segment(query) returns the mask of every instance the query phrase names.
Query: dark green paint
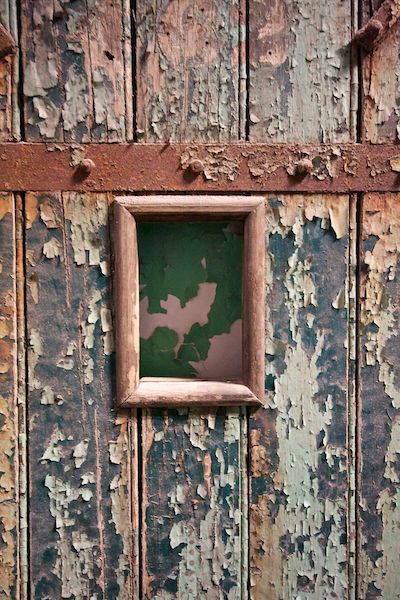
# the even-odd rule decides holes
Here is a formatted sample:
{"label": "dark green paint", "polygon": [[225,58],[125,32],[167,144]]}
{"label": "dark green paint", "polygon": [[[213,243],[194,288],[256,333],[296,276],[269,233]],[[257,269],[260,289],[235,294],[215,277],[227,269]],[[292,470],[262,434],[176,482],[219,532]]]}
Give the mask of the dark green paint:
{"label": "dark green paint", "polygon": [[225,222],[204,222],[182,223],[148,222],[138,224],[137,230],[139,254],[139,277],[141,288],[140,299],[149,298],[149,313],[166,313],[161,304],[161,300],[167,300],[169,294],[175,296],[179,299],[182,308],[199,293],[199,284],[206,282],[217,283],[215,299],[208,314],[208,321],[204,326],[196,322],[184,337],[184,341],[176,352],[175,347],[178,341],[177,333],[167,327],[158,327],[147,341],[141,338],[140,355],[140,364],[141,376],[196,377],[196,372],[189,362],[207,359],[211,337],[229,332],[233,323],[241,318],[242,302],[242,284],[243,227],[241,223],[237,223],[233,226]]}

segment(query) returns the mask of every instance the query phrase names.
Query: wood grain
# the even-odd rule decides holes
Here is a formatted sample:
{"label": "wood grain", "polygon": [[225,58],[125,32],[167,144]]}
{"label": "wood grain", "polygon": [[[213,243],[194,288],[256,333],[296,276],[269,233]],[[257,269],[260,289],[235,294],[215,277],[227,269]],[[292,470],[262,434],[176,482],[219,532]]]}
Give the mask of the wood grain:
{"label": "wood grain", "polygon": [[137,4],[136,12],[137,34],[136,52],[137,56],[137,134],[139,139],[147,141],[198,141],[235,139],[238,135],[238,94],[239,72],[238,47],[239,27],[239,0],[201,0],[197,2],[190,0],[162,0],[156,4],[146,0]]}
{"label": "wood grain", "polygon": [[[278,194],[270,197],[267,209],[266,328],[266,410],[259,410],[250,420],[250,596],[253,600],[304,597],[344,598],[352,591],[352,554],[345,538],[355,536],[348,510],[355,495],[347,477],[353,467],[354,448],[348,448],[348,439],[354,442],[347,416],[351,399],[347,380],[349,364],[348,341],[353,339],[348,310],[353,279],[349,217],[350,200],[347,196],[297,196]],[[298,143],[344,141],[354,140],[357,102],[352,86],[357,85],[350,42],[353,16],[350,2],[315,3],[308,1],[263,0],[250,3],[249,78],[249,141]]]}
{"label": "wood grain", "polygon": [[36,597],[89,597],[94,595],[118,598],[135,597],[137,586],[135,535],[131,496],[135,485],[132,475],[135,458],[135,424],[128,412],[113,412],[115,388],[110,270],[109,217],[110,196],[66,194],[28,195],[26,199],[26,242],[28,298],[27,327],[29,339],[28,356],[29,378],[30,540],[31,584]]}
{"label": "wood grain", "polygon": [[[191,405],[207,406],[251,404],[262,404],[264,396],[264,326],[265,228],[265,208],[263,197],[190,197],[183,203],[179,196],[164,197],[160,196],[144,197],[117,197],[114,204],[114,291],[116,319],[117,373],[117,404],[124,407],[157,406],[167,407]],[[140,216],[146,219],[152,217],[158,220],[166,214],[174,220],[178,217],[188,220],[197,215],[206,220],[213,216],[228,217],[240,214],[244,219],[244,238],[242,283],[243,305],[243,345],[244,385],[221,382],[202,382],[198,384],[193,381],[175,383],[167,378],[152,383],[144,382],[139,386],[139,343],[140,335],[139,312],[139,263],[135,217]]]}
{"label": "wood grain", "polygon": [[265,206],[263,200],[249,215],[245,220],[244,241],[243,295],[243,357],[244,381],[263,405],[264,400],[265,358],[265,331],[264,327],[265,321]]}
{"label": "wood grain", "polygon": [[351,49],[350,45],[352,21],[351,2],[334,1],[316,4],[311,0],[256,0],[250,3],[249,22],[250,37],[249,44],[250,77],[249,88],[249,124],[251,140],[283,142],[313,142],[348,141],[351,127]]}
{"label": "wood grain", "polygon": [[83,0],[49,3],[44,0],[33,2],[21,0],[22,23],[21,38],[24,78],[23,82],[26,140],[91,141],[129,141],[132,137],[132,120],[131,51],[129,45],[130,33],[129,2],[123,0],[88,3]]}
{"label": "wood grain", "polygon": [[361,401],[359,426],[360,444],[358,517],[360,526],[359,539],[359,581],[358,598],[363,599],[381,598],[387,600],[398,597],[399,579],[397,556],[399,551],[398,529],[399,525],[399,467],[398,456],[400,445],[399,431],[400,417],[400,395],[398,349],[398,331],[400,326],[399,297],[400,285],[398,273],[400,242],[400,219],[399,198],[398,194],[367,194],[363,200],[361,263],[360,357],[362,368],[360,374],[360,397]]}
{"label": "wood grain", "polygon": [[[27,225],[26,242],[29,409],[30,507],[29,521],[31,594],[38,598],[85,597],[124,598],[137,596],[138,554],[137,532],[138,506],[131,499],[137,497],[137,439],[136,422],[129,413],[114,411],[115,395],[114,346],[110,270],[109,194],[46,193],[27,194],[25,216]],[[77,2],[54,3],[25,1],[21,3],[21,42],[23,57],[24,121],[26,140],[77,141],[130,141],[132,134],[132,99],[129,7],[127,2]],[[70,159],[77,164],[84,157],[77,147]]]}
{"label": "wood grain", "polygon": [[[400,33],[400,24],[398,20],[393,26],[388,29],[373,51],[362,55],[362,85],[363,91],[362,114],[362,131],[363,139],[375,143],[398,142],[400,138],[399,131],[399,124],[400,116],[399,101],[400,95],[398,82],[400,75],[400,57],[399,53]],[[361,4],[361,16],[363,24],[371,17],[373,12],[382,4],[381,0],[364,0]]]}
{"label": "wood grain", "polygon": [[149,218],[152,213],[164,215],[172,215],[175,217],[181,214],[198,215],[204,215],[204,219],[209,219],[212,214],[230,217],[236,215],[243,216],[247,215],[258,207],[262,201],[262,196],[232,196],[228,195],[220,196],[205,194],[199,196],[187,195],[171,195],[165,196],[152,195],[146,196],[117,196],[116,201],[136,216],[144,215]]}
{"label": "wood grain", "polygon": [[129,398],[139,385],[139,264],[135,218],[117,200],[114,204],[114,277],[113,281],[115,325],[116,355],[117,365],[117,406],[126,405]]}
{"label": "wood grain", "polygon": [[258,406],[260,401],[247,386],[239,383],[212,381],[197,381],[191,380],[179,381],[166,379],[150,380],[143,378],[134,392],[124,403],[124,407],[160,407],[179,408],[196,407],[239,406],[243,405]]}
{"label": "wood grain", "polygon": [[[142,423],[143,462],[142,481],[143,498],[142,547],[143,598],[173,597],[190,594],[194,597],[218,597],[236,600],[247,598],[247,548],[242,548],[243,534],[246,529],[246,475],[245,470],[246,422],[239,409],[165,411],[161,410],[144,411]],[[138,139],[146,142],[237,140],[239,126],[238,81],[239,3],[235,0],[169,1],[153,2],[146,0],[137,4],[136,18],[137,32],[137,107]]]}
{"label": "wood grain", "polygon": [[[399,526],[398,503],[398,489],[399,473],[397,456],[400,450],[400,439],[398,435],[399,410],[398,395],[398,354],[396,348],[397,333],[400,325],[398,307],[399,285],[397,271],[400,238],[398,200],[398,194],[365,194],[360,221],[361,236],[360,245],[360,320],[359,359],[361,367],[359,375],[358,468],[357,478],[358,490],[358,596],[361,600],[398,598],[399,592],[399,572],[394,557],[399,553],[398,530]],[[398,21],[385,34],[371,52],[362,54],[362,81],[363,93],[362,116],[362,139],[380,144],[399,141],[399,85],[400,62],[399,55],[400,28]],[[366,22],[382,2],[375,0],[371,2],[362,1],[362,23]]]}
{"label": "wood grain", "polygon": [[0,194],[0,423],[0,471],[1,475],[0,492],[0,530],[1,534],[0,557],[0,597],[8,598],[15,597],[19,592],[19,518],[18,509],[19,487],[18,425],[17,388],[17,340],[16,279],[15,209],[13,194]]}
{"label": "wood grain", "polygon": [[[18,83],[19,77],[18,56],[18,52],[0,58],[0,142],[20,140],[20,116],[18,108]],[[16,41],[18,40],[17,11],[17,3],[13,0],[0,0],[0,21]]]}
{"label": "wood grain", "polygon": [[347,593],[349,556],[347,547],[348,481],[347,477],[348,459],[347,449],[348,361],[346,349],[348,338],[348,304],[345,296],[348,285],[350,252],[349,243],[349,204],[347,196],[278,196],[268,198],[266,221],[267,264],[266,269],[266,361],[265,370],[266,408],[258,410],[250,419],[250,533],[251,599],[303,598],[345,598]]}

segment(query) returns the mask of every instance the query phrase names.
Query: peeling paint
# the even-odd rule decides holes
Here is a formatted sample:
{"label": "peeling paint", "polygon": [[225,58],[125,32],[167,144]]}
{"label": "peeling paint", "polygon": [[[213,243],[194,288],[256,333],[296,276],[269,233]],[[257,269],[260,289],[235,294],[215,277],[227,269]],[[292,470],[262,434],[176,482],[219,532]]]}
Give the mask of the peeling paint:
{"label": "peeling paint", "polygon": [[194,4],[188,0],[163,1],[155,7],[148,3],[139,4],[136,13],[138,40],[138,132],[145,141],[178,141],[235,139],[238,131],[238,73],[239,4],[237,0],[202,0]]}
{"label": "peeling paint", "polygon": [[[110,282],[99,266],[108,262],[110,254],[108,220],[109,195],[71,194],[33,194],[28,207],[35,206],[35,217],[30,221],[26,234],[28,279],[34,275],[41,284],[37,303],[29,303],[28,310],[30,390],[29,395],[30,417],[30,534],[36,545],[31,551],[31,582],[37,597],[78,598],[112,597],[121,600],[136,596],[136,570],[137,542],[129,525],[131,506],[131,420],[117,415],[114,424],[110,411],[113,403],[111,342],[112,332]],[[50,240],[60,255],[50,258],[41,250]]]}
{"label": "peeling paint", "polygon": [[23,53],[24,67],[24,92],[27,121],[27,138],[31,140],[43,139],[72,140],[81,142],[96,141],[124,141],[132,135],[132,111],[127,107],[130,90],[128,85],[131,80],[130,59],[121,40],[130,38],[130,20],[122,17],[126,8],[123,0],[115,3],[110,0],[94,6],[68,0],[50,5],[44,0],[40,0],[33,5],[27,5],[22,12],[22,38],[27,51]]}
{"label": "peeling paint", "polygon": [[367,194],[364,199],[363,210],[363,276],[361,282],[361,295],[362,355],[363,365],[361,384],[364,391],[360,426],[361,436],[360,512],[361,534],[360,593],[365,597],[372,593],[377,598],[388,600],[396,597],[398,589],[398,576],[394,558],[398,554],[396,529],[399,522],[398,498],[400,434],[399,430],[400,408],[400,389],[399,382],[397,341],[400,318],[398,307],[398,258],[400,250],[400,216],[397,194]]}
{"label": "peeling paint", "polygon": [[325,3],[316,10],[313,1],[304,0],[300,3],[293,0],[273,0],[265,11],[265,3],[261,0],[252,3],[250,14],[250,120],[250,130],[251,140],[298,143],[303,142],[314,142],[349,141],[351,80],[350,75],[351,7],[349,3]]}
{"label": "peeling paint", "polygon": [[[333,309],[332,304],[341,289],[347,289],[347,246],[349,231],[349,205],[347,197],[321,197],[283,196],[269,199],[267,214],[268,262],[266,275],[267,285],[267,340],[266,385],[269,402],[268,408],[253,417],[250,424],[251,467],[250,544],[252,598],[341,598],[346,596],[348,587],[347,572],[348,552],[345,538],[347,515],[347,452],[346,448],[347,426],[341,415],[346,409],[346,357],[343,349],[347,341],[347,307]],[[330,366],[327,354],[334,360],[334,366]]]}
{"label": "peeling paint", "polygon": [[[18,419],[16,389],[17,381],[16,358],[17,354],[16,333],[15,256],[14,199],[11,194],[0,194],[0,254],[1,258],[0,281],[0,597],[11,598],[16,595],[19,584],[19,559],[18,536],[19,525],[18,504],[18,443],[17,434]],[[0,94],[1,90],[1,60],[0,62]],[[2,123],[1,110],[0,111],[0,128]]]}

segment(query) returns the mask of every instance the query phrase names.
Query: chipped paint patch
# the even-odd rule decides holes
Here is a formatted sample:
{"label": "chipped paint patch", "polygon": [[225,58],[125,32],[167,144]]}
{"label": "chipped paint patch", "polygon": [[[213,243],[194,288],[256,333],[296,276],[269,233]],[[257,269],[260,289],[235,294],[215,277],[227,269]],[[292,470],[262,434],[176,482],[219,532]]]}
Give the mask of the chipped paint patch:
{"label": "chipped paint patch", "polygon": [[[347,197],[295,196],[269,197],[267,215],[267,259],[266,382],[268,408],[254,416],[250,423],[251,502],[250,507],[250,551],[252,598],[277,600],[284,598],[344,598],[347,593],[347,546],[345,540],[347,513],[346,481],[347,461],[347,426],[341,415],[346,409],[346,358],[343,348],[347,341],[347,307],[333,308],[332,304],[341,289],[346,289],[348,266],[346,260],[349,229],[349,205]],[[335,272],[330,269],[336,255]],[[330,367],[332,356],[336,366]]]}
{"label": "chipped paint patch", "polygon": [[[11,598],[17,593],[19,560],[18,535],[19,518],[18,511],[18,448],[17,431],[18,419],[16,389],[17,382],[16,361],[16,311],[15,288],[15,249],[14,214],[14,197],[9,194],[0,194],[0,322],[0,550],[0,597]],[[0,94],[1,92],[1,60],[0,62]],[[0,127],[2,120],[2,112],[0,107]]]}
{"label": "chipped paint patch", "polygon": [[398,331],[400,320],[398,305],[399,285],[398,281],[400,244],[400,213],[397,194],[365,194],[363,209],[363,274],[361,282],[361,293],[362,357],[363,363],[362,378],[363,400],[360,426],[361,436],[360,508],[359,513],[361,538],[360,591],[366,598],[369,593],[386,600],[396,597],[399,583],[398,571],[394,558],[398,553],[397,532],[399,521],[399,509],[398,484],[400,480],[399,462],[400,442],[400,393],[398,359]]}

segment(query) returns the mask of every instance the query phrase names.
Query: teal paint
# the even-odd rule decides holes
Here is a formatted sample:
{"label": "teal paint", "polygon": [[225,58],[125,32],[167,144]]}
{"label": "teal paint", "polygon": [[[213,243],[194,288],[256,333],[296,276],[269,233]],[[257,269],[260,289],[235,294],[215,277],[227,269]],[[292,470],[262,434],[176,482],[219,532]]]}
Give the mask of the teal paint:
{"label": "teal paint", "polygon": [[[140,376],[197,377],[196,367],[190,363],[207,360],[213,338],[222,334],[229,334],[234,323],[241,319],[242,304],[243,223],[209,222],[179,223],[157,222],[138,223],[137,230],[139,255],[140,300],[148,299],[147,314],[141,316],[147,319],[167,313],[165,302],[173,304],[174,298],[178,299],[174,315],[169,311],[166,326],[158,326],[147,340],[141,337],[140,355]],[[188,302],[199,296],[201,284],[215,284],[215,295],[210,307],[197,306],[199,319],[194,319],[189,329],[179,336],[175,329],[181,325],[179,310],[188,307]],[[241,355],[241,347],[237,347],[237,353]]]}

